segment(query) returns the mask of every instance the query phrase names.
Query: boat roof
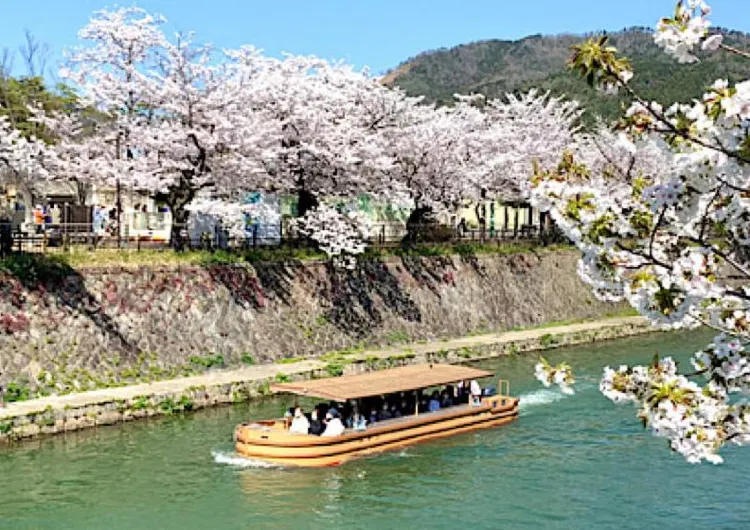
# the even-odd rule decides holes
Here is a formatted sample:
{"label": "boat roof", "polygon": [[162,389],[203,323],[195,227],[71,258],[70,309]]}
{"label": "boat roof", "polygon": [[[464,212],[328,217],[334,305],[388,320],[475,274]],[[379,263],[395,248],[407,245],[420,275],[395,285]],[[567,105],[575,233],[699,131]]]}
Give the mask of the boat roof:
{"label": "boat roof", "polygon": [[464,366],[437,364],[407,366],[355,375],[277,384],[270,385],[273,392],[282,392],[328,399],[341,402],[352,399],[402,392],[455,383],[461,381],[493,376],[493,372]]}

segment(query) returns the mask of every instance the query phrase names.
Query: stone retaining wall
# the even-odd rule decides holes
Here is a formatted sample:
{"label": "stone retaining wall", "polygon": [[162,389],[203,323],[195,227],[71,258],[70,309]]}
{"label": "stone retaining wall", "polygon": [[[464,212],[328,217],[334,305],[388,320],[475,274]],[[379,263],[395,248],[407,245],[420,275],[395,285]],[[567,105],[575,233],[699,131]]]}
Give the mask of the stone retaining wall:
{"label": "stone retaining wall", "polygon": [[155,385],[149,390],[149,385],[113,389],[108,392],[93,392],[56,398],[45,398],[26,403],[13,404],[7,409],[0,409],[0,441],[10,441],[45,434],[62,433],[82,429],[131,421],[136,419],[184,412],[216,405],[242,402],[268,394],[270,385],[276,381],[300,380],[333,375],[333,365],[337,373],[348,374],[427,362],[456,363],[471,362],[510,354],[548,349],[631,336],[653,331],[645,321],[638,319],[619,319],[619,322],[571,326],[514,333],[520,338],[505,338],[501,335],[470,337],[442,343],[415,345],[412,349],[361,353],[339,356],[335,363],[318,360],[310,360],[249,369],[188,378]]}
{"label": "stone retaining wall", "polygon": [[413,256],[364,262],[354,271],[337,271],[322,263],[283,262],[238,266],[187,267],[167,269],[143,268],[71,269],[52,261],[0,277],[0,383],[17,399],[109,388],[199,374],[215,368],[232,368],[269,363],[285,358],[320,356],[328,352],[437,340],[536,325],[545,322],[598,318],[623,308],[596,300],[575,273],[578,254],[570,250],[480,257],[429,257]]}

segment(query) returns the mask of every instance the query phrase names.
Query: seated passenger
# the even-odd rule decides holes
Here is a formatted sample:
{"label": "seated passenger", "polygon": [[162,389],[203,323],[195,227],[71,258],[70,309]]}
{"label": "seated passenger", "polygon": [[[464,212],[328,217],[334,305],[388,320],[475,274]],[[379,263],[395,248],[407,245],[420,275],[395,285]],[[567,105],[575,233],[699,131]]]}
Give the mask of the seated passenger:
{"label": "seated passenger", "polygon": [[392,418],[398,418],[402,417],[402,414],[399,409],[396,405],[393,405],[391,408],[391,414]]}
{"label": "seated passenger", "polygon": [[451,392],[447,390],[443,390],[441,393],[441,407],[444,408],[451,407],[453,404],[453,400],[451,396]]}
{"label": "seated passenger", "polygon": [[385,420],[391,419],[392,417],[388,403],[384,401],[382,405],[382,407],[378,415],[378,420],[382,421]]}
{"label": "seated passenger", "polygon": [[431,413],[435,411],[440,410],[441,406],[438,393],[437,391],[434,391],[428,404],[428,409]]}
{"label": "seated passenger", "polygon": [[345,428],[339,417],[334,415],[329,411],[326,415],[325,421],[326,426],[321,436],[328,437],[339,436],[345,432]]}
{"label": "seated passenger", "polygon": [[370,424],[375,423],[378,421],[378,415],[377,411],[373,406],[370,413],[369,420],[368,420]]}
{"label": "seated passenger", "polygon": [[354,412],[352,420],[352,428],[356,431],[362,431],[366,429],[366,421],[363,415],[358,412]]}
{"label": "seated passenger", "polygon": [[291,407],[285,412],[284,417],[284,425],[285,429],[289,429],[291,426],[292,421],[294,413],[294,407]]}
{"label": "seated passenger", "polygon": [[346,428],[354,428],[355,420],[356,422],[356,417],[361,415],[359,411],[359,408],[355,403],[352,407],[349,415],[344,417],[343,422]]}
{"label": "seated passenger", "polygon": [[294,417],[292,421],[290,429],[290,433],[295,434],[308,434],[310,427],[310,423],[300,407],[297,407],[294,412]]}
{"label": "seated passenger", "polygon": [[322,423],[318,418],[318,410],[317,408],[312,411],[309,429],[309,434],[316,435],[321,435],[324,429],[324,425]]}
{"label": "seated passenger", "polygon": [[414,408],[405,398],[401,400],[400,409],[401,415],[404,416],[409,415],[414,413]]}
{"label": "seated passenger", "polygon": [[347,427],[351,426],[353,419],[354,412],[359,409],[354,401],[348,400],[343,405],[340,416],[343,422]]}

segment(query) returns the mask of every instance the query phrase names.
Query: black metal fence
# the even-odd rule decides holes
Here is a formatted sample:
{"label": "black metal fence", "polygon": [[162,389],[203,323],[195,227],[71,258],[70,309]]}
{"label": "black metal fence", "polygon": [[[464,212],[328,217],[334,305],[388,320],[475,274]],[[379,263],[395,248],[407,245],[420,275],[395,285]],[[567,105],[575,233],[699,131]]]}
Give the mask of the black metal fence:
{"label": "black metal fence", "polygon": [[[115,231],[95,231],[93,223],[63,223],[34,226],[32,230],[22,231],[8,223],[0,223],[0,249],[4,254],[11,251],[32,252],[52,252],[74,248],[94,249],[168,250],[172,248],[168,234],[163,231],[158,235],[141,231],[129,234],[126,229],[118,235]],[[464,244],[501,244],[515,241],[544,244],[562,242],[564,238],[549,222],[539,226],[528,224],[509,228],[497,229],[490,227],[471,228],[435,224],[406,226],[402,222],[375,225],[367,242],[369,246],[376,248],[396,248],[406,243],[439,244],[457,245]],[[256,224],[241,237],[233,236],[219,228],[198,233],[182,228],[182,240],[189,249],[213,250],[293,248],[302,248],[310,246],[310,240],[292,229],[283,225],[268,226]]]}

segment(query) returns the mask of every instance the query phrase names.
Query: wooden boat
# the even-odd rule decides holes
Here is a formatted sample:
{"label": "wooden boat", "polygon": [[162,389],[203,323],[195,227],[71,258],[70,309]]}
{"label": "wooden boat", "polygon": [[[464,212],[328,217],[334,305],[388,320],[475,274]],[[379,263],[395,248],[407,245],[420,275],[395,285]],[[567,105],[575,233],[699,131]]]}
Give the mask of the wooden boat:
{"label": "wooden boat", "polygon": [[[480,403],[451,406],[434,412],[418,412],[416,407],[413,415],[377,422],[360,431],[348,429],[341,436],[329,437],[289,433],[284,419],[275,419],[241,424],[236,427],[234,434],[237,452],[243,456],[285,466],[320,467],[339,465],[353,458],[369,455],[443,437],[506,424],[517,418],[519,399],[509,396],[509,383],[500,379],[497,395],[482,397]],[[270,390],[341,402],[354,401],[364,398],[415,391],[475,379],[493,377],[493,372],[462,366],[431,364],[409,366],[363,374],[273,385]]]}

